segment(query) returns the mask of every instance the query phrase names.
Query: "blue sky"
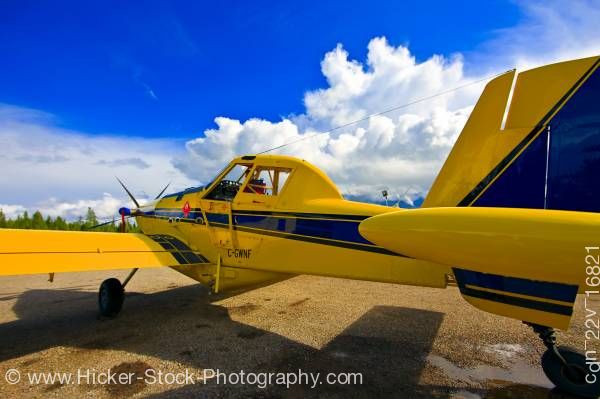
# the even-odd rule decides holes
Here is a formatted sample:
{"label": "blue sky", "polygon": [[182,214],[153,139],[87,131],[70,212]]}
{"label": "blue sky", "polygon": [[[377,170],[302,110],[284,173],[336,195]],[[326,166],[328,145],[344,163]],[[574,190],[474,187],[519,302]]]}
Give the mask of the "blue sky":
{"label": "blue sky", "polygon": [[0,18],[0,53],[4,55],[0,68],[0,102],[44,110],[57,116],[62,126],[92,133],[109,133],[150,137],[195,137],[205,129],[214,126],[213,118],[224,115],[241,120],[257,117],[273,120],[285,115],[304,112],[303,97],[305,91],[322,87],[326,84],[319,65],[322,55],[339,43],[357,59],[365,59],[367,43],[375,36],[385,36],[392,45],[410,44],[411,52],[421,61],[435,54],[449,54],[468,51],[492,37],[497,29],[513,25],[522,17],[520,9],[513,2],[489,1],[448,2],[340,1],[282,2],[254,1],[187,2],[47,2],[18,1],[4,2]]}
{"label": "blue sky", "polygon": [[[101,217],[108,217],[128,201],[113,177],[118,174],[140,198],[152,198],[170,180],[173,191],[208,181],[231,157],[281,145],[375,113],[481,79],[515,67],[522,70],[552,62],[600,54],[599,0],[464,1],[458,2],[331,1],[109,2],[1,1],[0,6],[0,160],[0,209],[13,216],[27,209],[75,218],[92,206]],[[277,152],[304,158],[325,170],[344,193],[358,198],[375,199],[384,187],[393,198],[425,196],[486,82],[482,82],[443,96],[285,147]]]}

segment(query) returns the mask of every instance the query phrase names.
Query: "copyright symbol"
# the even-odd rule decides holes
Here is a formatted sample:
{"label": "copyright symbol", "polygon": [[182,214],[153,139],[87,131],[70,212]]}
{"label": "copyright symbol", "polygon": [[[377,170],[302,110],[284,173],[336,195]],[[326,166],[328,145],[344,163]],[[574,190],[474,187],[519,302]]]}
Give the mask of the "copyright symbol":
{"label": "copyright symbol", "polygon": [[5,374],[5,379],[8,383],[12,385],[16,384],[20,382],[21,376],[19,371],[15,369],[9,369]]}

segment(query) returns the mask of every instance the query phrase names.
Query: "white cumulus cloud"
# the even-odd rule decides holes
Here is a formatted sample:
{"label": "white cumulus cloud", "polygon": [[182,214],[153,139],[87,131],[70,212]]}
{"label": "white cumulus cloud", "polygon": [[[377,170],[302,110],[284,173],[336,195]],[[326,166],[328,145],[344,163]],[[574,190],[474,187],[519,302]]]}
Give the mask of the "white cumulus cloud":
{"label": "white cumulus cloud", "polygon": [[0,211],[2,211],[5,216],[9,219],[13,219],[17,217],[18,215],[22,214],[27,210],[24,206],[20,205],[8,204],[0,204]]}
{"label": "white cumulus cloud", "polygon": [[315,133],[354,121],[397,105],[420,99],[420,97],[465,84],[469,79],[464,76],[462,56],[446,57],[435,55],[419,63],[406,47],[390,45],[383,36],[370,40],[366,64],[353,60],[341,44],[325,55],[320,68],[330,86],[326,88],[307,92],[304,98],[306,111],[303,115],[293,116],[274,122],[258,119],[251,119],[243,122],[225,117],[215,118],[216,129],[207,130],[203,137],[190,141],[186,144],[187,156],[174,164],[190,177],[206,181],[217,167],[238,154],[255,153],[290,142],[299,142],[276,151],[306,159],[325,169],[340,186],[343,192],[356,195],[378,195],[377,187],[383,185],[393,187],[393,191],[405,192],[408,187],[416,187],[422,192],[426,190],[467,118],[481,87],[471,86],[397,111],[371,117],[362,122],[320,135]]}
{"label": "white cumulus cloud", "polygon": [[[467,84],[514,67],[522,69],[567,59],[600,54],[600,30],[596,28],[600,15],[600,3],[584,0],[576,1],[520,2],[523,19],[515,26],[493,32],[493,38],[466,54],[434,55],[418,61],[406,45],[393,46],[383,37],[375,37],[368,44],[368,53],[365,61],[353,59],[341,43],[325,54],[321,62],[321,70],[328,87],[306,92],[304,96],[305,113],[271,121],[257,118],[241,121],[222,116],[215,118],[216,128],[205,130],[203,137],[186,142],[186,157],[175,160],[173,164],[191,178],[207,182],[216,169],[236,155],[256,153],[288,143],[295,143],[272,152],[301,157],[323,168],[346,194],[381,198],[380,189],[385,186],[394,195],[410,192],[412,197],[425,195],[469,115],[483,87],[482,82],[390,112],[367,118],[373,114]],[[347,124],[361,119],[365,120],[355,124]]]}
{"label": "white cumulus cloud", "polygon": [[53,115],[36,110],[4,104],[0,104],[0,169],[4,171],[0,175],[0,207],[5,213],[13,215],[27,211],[41,210],[44,214],[74,218],[85,214],[87,207],[92,207],[100,217],[111,217],[122,206],[132,205],[114,177],[122,178],[138,198],[153,197],[170,181],[172,190],[190,186],[193,182],[170,164],[173,155],[182,152],[181,144],[162,139],[147,139],[109,135],[103,136],[91,135],[61,128],[57,120]]}

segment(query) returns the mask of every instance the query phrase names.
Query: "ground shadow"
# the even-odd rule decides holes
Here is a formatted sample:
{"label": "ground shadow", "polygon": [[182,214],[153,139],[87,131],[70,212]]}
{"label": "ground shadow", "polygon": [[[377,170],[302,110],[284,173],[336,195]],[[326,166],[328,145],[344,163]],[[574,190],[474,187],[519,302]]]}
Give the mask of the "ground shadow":
{"label": "ground shadow", "polygon": [[[378,306],[368,311],[321,349],[316,349],[277,334],[240,323],[231,319],[231,314],[255,311],[261,304],[247,304],[231,309],[210,303],[216,298],[208,296],[203,286],[193,285],[150,294],[129,294],[121,316],[112,320],[98,320],[96,310],[97,294],[74,290],[30,290],[20,295],[14,308],[19,320],[0,324],[0,362],[61,345],[81,349],[84,356],[87,349],[109,349],[144,354],[198,368],[218,368],[224,372],[250,371],[255,372],[294,372],[300,370],[316,373],[357,372],[363,375],[363,385],[319,385],[314,389],[306,385],[290,387],[271,386],[263,390],[255,386],[187,385],[156,396],[163,397],[345,397],[389,397],[422,398],[451,396],[457,390],[444,386],[419,386],[419,380],[443,317],[442,313],[402,307]],[[490,393],[490,398],[511,397],[502,395],[511,392],[509,386]],[[139,392],[146,387],[142,386],[135,390],[108,391],[120,397]],[[517,387],[515,392],[521,392],[522,387]]]}

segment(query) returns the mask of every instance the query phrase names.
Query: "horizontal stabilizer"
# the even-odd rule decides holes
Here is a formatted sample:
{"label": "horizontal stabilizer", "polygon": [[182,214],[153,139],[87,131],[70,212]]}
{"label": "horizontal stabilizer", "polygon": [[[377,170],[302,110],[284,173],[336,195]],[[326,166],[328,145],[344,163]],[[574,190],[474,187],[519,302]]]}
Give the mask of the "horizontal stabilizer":
{"label": "horizontal stabilizer", "polygon": [[414,258],[451,266],[462,294],[472,304],[481,309],[541,325],[563,328],[568,326],[576,293],[586,285],[586,266],[597,265],[600,249],[593,240],[600,228],[600,214],[594,213],[529,209],[457,207],[453,208],[431,208],[401,211],[375,216],[360,223],[359,231],[370,241],[389,250]]}

